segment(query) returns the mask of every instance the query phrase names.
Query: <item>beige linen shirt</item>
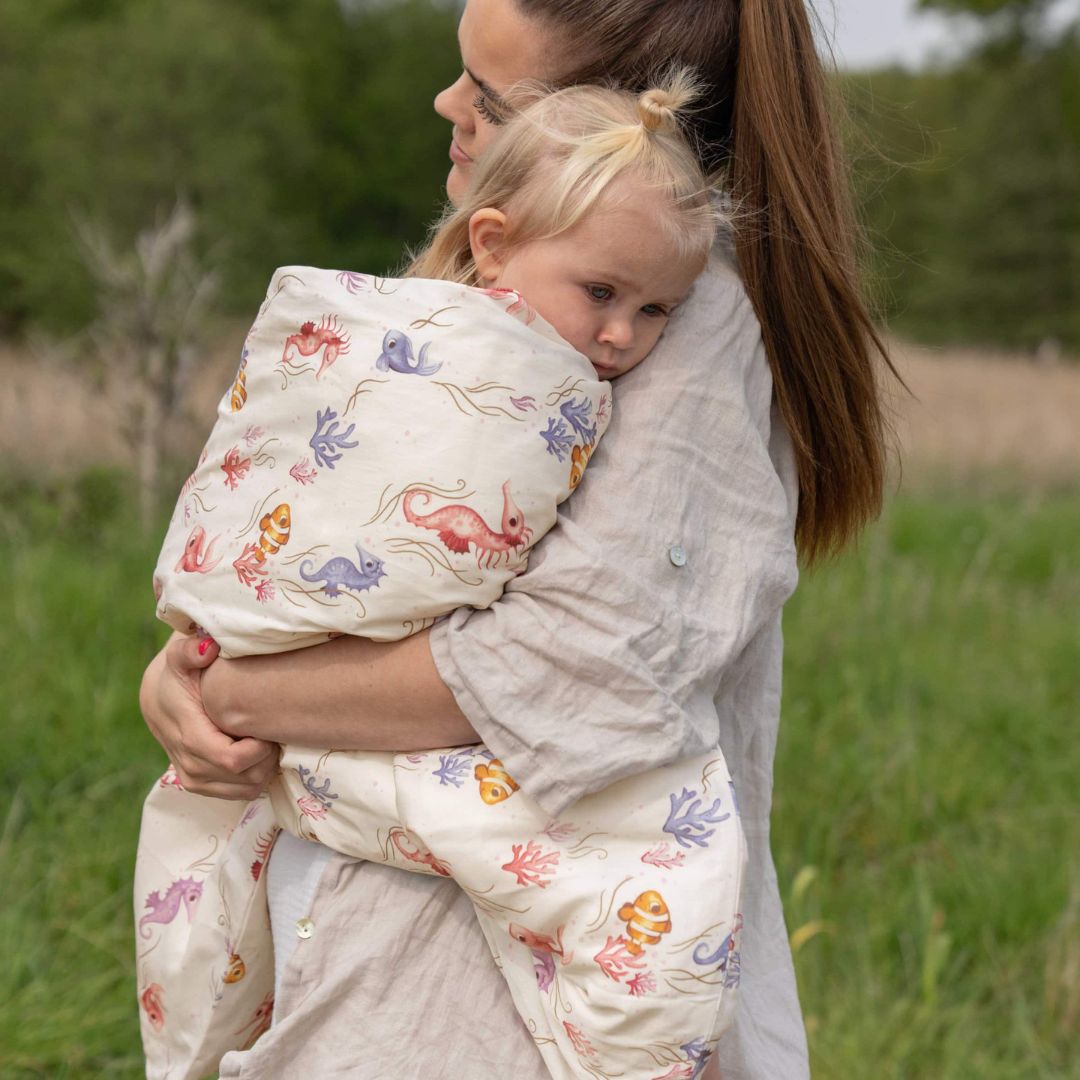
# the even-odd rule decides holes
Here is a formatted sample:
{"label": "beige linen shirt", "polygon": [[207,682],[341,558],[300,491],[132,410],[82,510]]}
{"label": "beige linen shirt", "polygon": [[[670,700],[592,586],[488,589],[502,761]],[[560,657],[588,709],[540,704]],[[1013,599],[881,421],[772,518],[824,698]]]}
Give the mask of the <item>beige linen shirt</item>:
{"label": "beige linen shirt", "polygon": [[[782,663],[781,608],[798,581],[793,535],[798,485],[790,439],[772,402],[772,383],[756,317],[726,249],[718,246],[712,263],[648,360],[616,382],[614,418],[583,483],[531,557],[529,568],[488,610],[460,609],[433,628],[430,641],[437,668],[479,734],[519,783],[553,816],[587,792],[720,743],[733,776],[748,847],[738,1015],[718,1053],[723,1080],[801,1080],[809,1075],[805,1039],[769,840],[773,760],[778,729]],[[250,1052],[226,1056],[222,1078],[359,1077],[370,1080],[509,1075],[518,1080],[543,1080],[545,1069],[488,954],[468,900],[454,884],[336,857],[327,865],[311,907],[312,935],[299,943],[284,972],[274,1028]]]}

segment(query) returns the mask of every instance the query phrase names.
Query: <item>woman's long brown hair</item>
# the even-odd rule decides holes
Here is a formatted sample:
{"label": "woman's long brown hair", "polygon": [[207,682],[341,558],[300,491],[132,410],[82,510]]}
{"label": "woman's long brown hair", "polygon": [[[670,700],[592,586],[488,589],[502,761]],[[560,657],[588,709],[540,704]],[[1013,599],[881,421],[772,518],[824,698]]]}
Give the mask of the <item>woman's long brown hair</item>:
{"label": "woman's long brown hair", "polygon": [[861,293],[857,253],[861,240],[850,197],[850,179],[839,147],[825,70],[815,48],[806,0],[513,0],[522,13],[541,22],[568,50],[572,70],[558,83],[609,81],[634,92],[646,87],[658,68],[671,63],[691,65],[710,87],[695,123],[700,152],[707,169],[722,169],[737,209],[736,244],[742,279],[758,317],[773,376],[775,396],[795,446],[800,483],[796,539],[801,556],[810,563],[841,548],[880,512],[884,488],[887,425],[881,398],[879,359],[896,374]]}

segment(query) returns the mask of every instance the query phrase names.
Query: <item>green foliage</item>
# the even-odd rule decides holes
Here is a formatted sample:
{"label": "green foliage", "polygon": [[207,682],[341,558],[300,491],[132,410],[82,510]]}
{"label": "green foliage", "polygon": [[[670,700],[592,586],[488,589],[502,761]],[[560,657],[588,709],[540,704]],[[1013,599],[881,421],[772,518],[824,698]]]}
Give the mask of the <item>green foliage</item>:
{"label": "green foliage", "polygon": [[917,8],[941,11],[952,14],[968,14],[981,17],[994,16],[1003,13],[1039,13],[1049,6],[1050,0],[917,0]]}
{"label": "green foliage", "polygon": [[[773,841],[817,1077],[823,1080],[970,1080],[1074,1077],[1080,984],[1080,838],[1075,808],[1080,582],[1080,494],[989,500],[947,492],[902,497],[856,552],[805,578],[785,613],[784,717],[776,766]],[[7,480],[0,494],[21,511],[0,537],[0,592],[10,603],[0,624],[5,746],[0,773],[0,1077],[135,1078],[142,1075],[137,1029],[131,893],[132,864],[141,798],[164,760],[137,713],[140,672],[167,633],[154,619],[150,581],[154,552],[129,526],[134,504],[114,475],[96,474],[38,497]]]}
{"label": "green foliage", "polygon": [[218,4],[210,0],[119,0],[91,5],[53,0],[42,5],[0,6],[0,137],[7,149],[0,170],[0,316],[9,328],[31,321],[61,330],[85,325],[93,313],[94,296],[71,234],[72,212],[102,223],[124,244],[183,192],[202,219],[202,247],[223,273],[229,306],[252,311],[275,265],[298,261],[382,271],[400,260],[403,241],[418,241],[439,200],[448,139],[445,124],[430,109],[431,98],[456,72],[453,10],[416,0],[344,12],[336,0],[299,0],[288,5]]}
{"label": "green foliage", "polygon": [[[73,241],[72,213],[102,223],[118,245],[127,245],[183,192],[202,222],[197,252],[222,274],[224,309],[251,315],[274,266],[298,262],[382,272],[399,264],[405,243],[419,243],[441,200],[449,132],[431,108],[432,96],[460,70],[453,36],[457,7],[447,0],[239,0],[223,5],[210,0],[43,0],[0,5],[0,228],[0,335],[35,325],[62,332],[85,326],[95,311],[94,289]],[[863,211],[879,250],[874,267],[888,318],[897,330],[925,340],[1034,348],[1047,337],[1080,348],[1080,38],[1075,27],[1052,41],[1038,31],[1046,0],[921,0],[924,7],[980,17],[986,34],[971,57],[953,68],[915,74],[898,69],[844,78],[854,108]]]}
{"label": "green foliage", "polygon": [[1075,348],[1080,346],[1080,36],[1075,31],[1046,47],[1017,49],[996,46],[956,68],[916,74],[897,69],[847,77],[845,87],[855,119],[853,144],[863,210],[877,254],[876,268],[889,320],[898,331],[932,342],[971,342],[1032,349],[1049,337]]}

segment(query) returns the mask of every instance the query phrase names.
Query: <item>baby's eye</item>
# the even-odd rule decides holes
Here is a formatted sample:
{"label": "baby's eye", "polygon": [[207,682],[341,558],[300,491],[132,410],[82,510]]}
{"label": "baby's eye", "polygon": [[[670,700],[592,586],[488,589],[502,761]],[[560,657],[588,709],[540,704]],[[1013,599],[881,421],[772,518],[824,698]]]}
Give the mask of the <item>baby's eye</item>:
{"label": "baby's eye", "polygon": [[590,298],[598,302],[606,301],[612,297],[613,291],[610,287],[602,285],[591,284],[585,286],[586,291]]}
{"label": "baby's eye", "polygon": [[669,313],[667,309],[657,304],[646,304],[640,310],[648,316],[659,317],[666,317]]}

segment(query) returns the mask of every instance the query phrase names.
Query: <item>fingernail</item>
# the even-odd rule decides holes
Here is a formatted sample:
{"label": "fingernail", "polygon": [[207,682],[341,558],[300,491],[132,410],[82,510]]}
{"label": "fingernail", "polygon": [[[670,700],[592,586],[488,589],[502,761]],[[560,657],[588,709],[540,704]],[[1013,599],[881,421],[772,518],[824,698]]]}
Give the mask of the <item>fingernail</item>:
{"label": "fingernail", "polygon": [[200,656],[204,655],[210,646],[214,643],[214,639],[208,636],[199,642],[198,651]]}

